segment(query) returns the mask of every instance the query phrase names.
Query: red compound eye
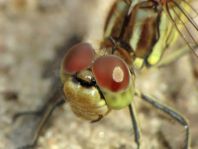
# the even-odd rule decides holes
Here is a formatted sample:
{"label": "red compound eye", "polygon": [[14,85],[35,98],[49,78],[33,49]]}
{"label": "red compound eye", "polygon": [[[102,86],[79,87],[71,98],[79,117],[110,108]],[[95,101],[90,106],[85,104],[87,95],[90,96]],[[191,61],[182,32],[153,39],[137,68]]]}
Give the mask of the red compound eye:
{"label": "red compound eye", "polygon": [[82,70],[85,69],[91,65],[94,55],[94,50],[89,43],[80,43],[76,45],[69,49],[65,57],[64,56],[63,67],[64,72],[71,74],[73,74]]}
{"label": "red compound eye", "polygon": [[92,69],[92,71],[99,86],[107,89],[114,92],[126,89],[127,88],[129,84],[130,74],[129,70],[125,62],[117,56],[110,55],[108,56],[104,56],[97,59],[94,63]]}

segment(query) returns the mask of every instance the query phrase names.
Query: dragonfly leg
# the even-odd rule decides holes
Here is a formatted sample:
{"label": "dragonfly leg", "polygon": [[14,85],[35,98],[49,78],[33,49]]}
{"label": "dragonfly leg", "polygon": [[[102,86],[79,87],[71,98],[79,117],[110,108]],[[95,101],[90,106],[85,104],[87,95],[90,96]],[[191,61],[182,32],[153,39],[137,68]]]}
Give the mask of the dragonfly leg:
{"label": "dragonfly leg", "polygon": [[[162,59],[157,66],[158,67],[163,67],[169,65],[177,60],[181,57],[186,54],[191,50],[193,49],[189,48],[189,46],[185,46],[183,47],[178,50],[172,52],[166,57],[162,58]],[[197,44],[196,46],[192,47],[195,49],[198,48]]]}
{"label": "dragonfly leg", "polygon": [[96,120],[92,120],[91,123],[95,123],[99,121],[103,118],[103,115],[99,115],[99,116]]}
{"label": "dragonfly leg", "polygon": [[66,100],[63,99],[59,100],[53,105],[49,108],[49,110],[44,113],[43,118],[42,117],[37,127],[37,131],[36,129],[34,136],[32,140],[32,143],[28,144],[25,145],[17,148],[18,149],[27,149],[34,148],[36,144],[40,134],[42,130],[42,129],[49,119],[54,110],[58,107],[65,103],[65,101]]}
{"label": "dragonfly leg", "polygon": [[27,111],[15,113],[12,119],[14,123],[19,117],[23,116],[27,116],[32,115],[38,116],[42,114],[45,110],[46,109],[42,108],[34,111]]}
{"label": "dragonfly leg", "polygon": [[135,109],[133,105],[134,104],[131,104],[128,106],[129,110],[131,119],[134,131],[135,138],[134,138],[137,145],[137,149],[140,149],[140,145],[141,141],[140,143],[141,134],[140,129],[139,129],[137,120],[136,115]]}
{"label": "dragonfly leg", "polygon": [[154,107],[162,111],[171,117],[175,120],[181,125],[185,128],[185,144],[183,148],[185,149],[189,149],[190,147],[190,130],[189,125],[186,119],[180,114],[169,107],[162,104],[158,102],[154,99],[153,98],[142,93],[137,93],[139,97],[150,104]]}

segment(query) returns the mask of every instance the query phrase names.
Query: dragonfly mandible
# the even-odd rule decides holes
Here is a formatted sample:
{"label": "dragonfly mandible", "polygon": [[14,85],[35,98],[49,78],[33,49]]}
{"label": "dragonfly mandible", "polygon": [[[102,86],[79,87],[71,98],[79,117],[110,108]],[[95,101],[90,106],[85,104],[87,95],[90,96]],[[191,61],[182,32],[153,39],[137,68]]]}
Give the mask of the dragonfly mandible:
{"label": "dragonfly mandible", "polygon": [[[141,148],[140,131],[137,121],[135,112],[135,108],[133,104],[134,96],[137,96],[150,104],[156,108],[162,111],[171,117],[184,127],[185,131],[185,141],[183,147],[185,149],[190,148],[190,130],[187,120],[177,112],[170,108],[158,102],[150,96],[138,91],[135,87],[135,75],[134,70],[139,68],[153,66],[158,64],[166,49],[174,43],[178,37],[182,37],[186,42],[189,48],[193,50],[196,55],[197,51],[194,48],[198,46],[196,37],[198,32],[198,28],[197,25],[190,14],[192,12],[197,16],[197,11],[190,5],[190,1],[184,0],[116,0],[108,13],[104,28],[104,38],[101,43],[99,49],[94,49],[90,43],[84,42],[75,45],[67,50],[63,59],[60,70],[60,76],[63,86],[62,88],[65,96],[65,99],[58,100],[52,107],[45,120],[41,122],[39,130],[40,130],[44,123],[55,108],[66,100],[68,101],[73,112],[78,116],[92,122],[96,122],[100,120],[112,110],[116,110],[128,107],[133,127],[134,128],[135,140],[138,149]],[[23,148],[33,147],[36,143],[38,135],[33,139],[33,144],[25,145]],[[195,37],[190,30],[192,27],[196,32]]]}

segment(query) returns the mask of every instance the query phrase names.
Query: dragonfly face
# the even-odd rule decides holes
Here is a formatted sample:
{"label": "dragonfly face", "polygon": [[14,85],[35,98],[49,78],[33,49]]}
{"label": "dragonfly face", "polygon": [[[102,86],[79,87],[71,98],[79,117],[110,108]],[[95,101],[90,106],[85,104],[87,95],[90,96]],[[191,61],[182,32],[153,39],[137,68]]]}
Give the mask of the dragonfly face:
{"label": "dragonfly face", "polygon": [[72,109],[76,115],[84,118],[90,120],[94,121],[101,118],[105,115],[112,109],[120,109],[129,105],[133,99],[134,89],[134,79],[130,72],[126,63],[122,59],[118,57],[113,55],[109,55],[97,57],[93,49],[90,44],[86,43],[81,43],[68,50],[63,61],[61,69],[61,79],[64,85],[64,92],[66,97],[69,101]]}

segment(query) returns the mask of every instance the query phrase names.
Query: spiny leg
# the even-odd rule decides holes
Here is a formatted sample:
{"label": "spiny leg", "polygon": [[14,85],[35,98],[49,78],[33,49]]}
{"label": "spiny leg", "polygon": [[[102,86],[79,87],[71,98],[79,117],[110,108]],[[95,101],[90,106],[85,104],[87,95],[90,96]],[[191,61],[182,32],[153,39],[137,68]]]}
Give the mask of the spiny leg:
{"label": "spiny leg", "polygon": [[37,116],[42,115],[42,114],[45,110],[46,109],[42,108],[34,111],[29,111],[19,112],[14,115],[12,119],[13,122],[15,122],[19,117],[24,116],[34,115]]}
{"label": "spiny leg", "polygon": [[96,120],[92,120],[91,123],[95,123],[100,121],[103,117],[103,115],[99,115],[99,116]]}
{"label": "spiny leg", "polygon": [[139,129],[137,120],[136,116],[135,107],[134,109],[133,104],[131,104],[128,106],[129,110],[131,119],[134,131],[135,137],[135,141],[137,145],[137,149],[141,148],[140,147],[140,145],[141,141],[140,143],[141,139],[140,141],[141,137],[141,134],[140,129]]}
{"label": "spiny leg", "polygon": [[65,100],[64,99],[58,100],[55,104],[50,107],[49,106],[48,112],[47,110],[43,117],[39,123],[37,127],[37,129],[32,140],[32,143],[28,144],[18,148],[16,149],[29,149],[35,147],[36,144],[39,136],[42,130],[42,129],[46,123],[49,119],[54,110],[58,107],[65,103]]}
{"label": "spiny leg", "polygon": [[137,95],[142,99],[150,104],[154,107],[162,111],[174,119],[185,128],[185,144],[184,149],[189,149],[190,147],[190,134],[189,125],[186,119],[181,115],[180,114],[169,107],[162,104],[158,102],[151,97],[139,92],[136,92],[136,96]]}

